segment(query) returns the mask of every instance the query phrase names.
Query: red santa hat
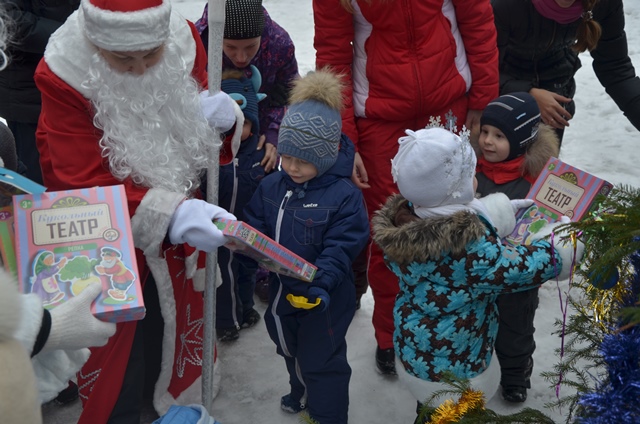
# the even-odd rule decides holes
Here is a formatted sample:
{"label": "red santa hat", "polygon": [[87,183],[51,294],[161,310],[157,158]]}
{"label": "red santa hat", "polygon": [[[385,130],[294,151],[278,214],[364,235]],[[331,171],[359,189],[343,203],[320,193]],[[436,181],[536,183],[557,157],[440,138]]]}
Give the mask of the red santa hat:
{"label": "red santa hat", "polygon": [[162,45],[169,36],[171,8],[169,0],[82,0],[79,10],[79,21],[85,35],[91,43],[103,49],[111,51],[140,51],[152,49]]}

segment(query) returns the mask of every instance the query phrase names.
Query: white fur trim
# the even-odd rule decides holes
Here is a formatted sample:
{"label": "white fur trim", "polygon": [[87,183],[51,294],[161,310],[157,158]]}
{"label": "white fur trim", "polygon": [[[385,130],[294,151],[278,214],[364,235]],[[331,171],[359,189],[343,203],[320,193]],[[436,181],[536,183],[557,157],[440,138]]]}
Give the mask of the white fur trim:
{"label": "white fur trim", "polygon": [[[204,268],[196,269],[194,275],[190,278],[192,278],[194,290],[200,292],[204,292],[205,288],[206,280],[206,271]],[[215,288],[221,287],[222,283],[222,278],[220,269],[219,264],[216,264]]]}
{"label": "white fur trim", "polygon": [[162,315],[164,322],[164,328],[162,346],[162,357],[160,373],[155,386],[154,395],[154,405],[157,412],[162,416],[169,408],[164,404],[174,398],[168,391],[169,384],[171,379],[175,355],[176,329],[176,306],[173,294],[173,287],[167,263],[165,259],[156,255],[151,256],[146,256],[147,263],[152,273],[156,283]]}
{"label": "white fur trim", "polygon": [[494,193],[479,199],[484,205],[489,215],[488,217],[496,229],[497,232],[500,237],[505,237],[513,231],[515,227],[516,221],[510,199],[503,193]]}
{"label": "white fur trim", "polygon": [[131,225],[135,247],[141,249],[147,257],[156,257],[160,255],[161,245],[167,234],[168,228],[173,214],[178,206],[186,197],[181,194],[168,191],[163,189],[156,188],[149,190],[143,198],[138,207],[135,214],[131,219]]}
{"label": "white fur trim", "polygon": [[[169,386],[173,372],[173,365],[175,361],[176,323],[176,308],[172,285],[167,264],[163,258],[157,257],[147,257],[147,262],[156,282],[162,314],[165,323],[162,346],[162,360],[160,373],[155,386],[153,405],[160,416],[166,413],[170,406],[174,404],[187,405],[193,403],[201,403],[202,390],[200,377],[176,399],[168,391]],[[214,364],[214,398],[218,393],[220,384],[218,360]]]}
{"label": "white fur trim", "polygon": [[98,47],[111,51],[124,52],[148,50],[162,45],[169,36],[170,26],[171,4],[166,0],[159,6],[136,11],[127,12],[113,11],[101,9],[93,5],[90,0],[83,0],[78,11],[78,21],[85,35],[91,43]]}
{"label": "white fur trim", "polygon": [[235,128],[234,133],[232,137],[231,144],[231,148],[233,157],[235,158],[240,146],[244,123],[244,113],[236,102],[233,102],[236,122],[235,123]]}
{"label": "white fur trim", "polygon": [[[44,55],[46,63],[55,74],[66,83],[85,97],[89,99],[89,93],[81,84],[87,77],[93,55],[98,52],[97,47],[90,42],[85,35],[79,23],[79,12],[77,9],[49,39]],[[176,13],[171,13],[170,34],[166,42],[174,42],[178,47],[184,60],[186,72],[192,72],[196,56],[196,45],[191,28],[185,18]]]}

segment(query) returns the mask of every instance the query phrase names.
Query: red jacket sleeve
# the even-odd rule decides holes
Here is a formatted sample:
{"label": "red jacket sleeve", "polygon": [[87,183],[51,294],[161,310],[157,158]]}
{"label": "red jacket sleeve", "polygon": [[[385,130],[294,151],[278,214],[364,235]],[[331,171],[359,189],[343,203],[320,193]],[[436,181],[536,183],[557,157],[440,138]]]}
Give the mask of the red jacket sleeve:
{"label": "red jacket sleeve", "polygon": [[203,89],[208,89],[208,85],[207,64],[208,64],[207,53],[201,40],[201,38],[195,26],[191,21],[187,21],[191,30],[196,46],[196,56],[192,73],[193,77],[200,83]]}
{"label": "red jacket sleeve", "polygon": [[353,95],[352,76],[353,51],[352,44],[354,37],[353,15],[343,8],[338,0],[313,0],[314,25],[315,25],[314,45],[316,52],[316,65],[317,69],[329,66],[335,72],[344,76],[345,88],[344,92],[345,106],[342,114],[343,124],[342,131],[353,141],[357,149],[358,135],[355,123],[352,95]]}
{"label": "red jacket sleeve", "polygon": [[497,37],[492,7],[489,0],[480,0],[470,2],[466,0],[453,0],[458,25],[464,44],[468,61],[472,75],[472,83],[469,93],[469,109],[483,110],[489,102],[499,96],[499,55],[497,47]]}
{"label": "red jacket sleeve", "polygon": [[[196,56],[192,73],[193,77],[200,83],[203,89],[208,89],[208,75],[207,73],[208,57],[200,36],[194,24],[190,21],[188,21],[196,46]],[[233,160],[233,155],[231,145],[231,136],[223,138],[223,144],[220,149],[219,160],[220,165],[225,165],[231,163]]]}

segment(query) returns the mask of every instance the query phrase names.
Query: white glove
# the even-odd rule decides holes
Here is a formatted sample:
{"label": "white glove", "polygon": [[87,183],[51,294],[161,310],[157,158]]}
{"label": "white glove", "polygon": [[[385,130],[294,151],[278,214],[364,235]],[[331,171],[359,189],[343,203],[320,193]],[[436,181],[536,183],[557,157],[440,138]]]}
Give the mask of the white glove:
{"label": "white glove", "polygon": [[222,133],[226,132],[231,129],[236,122],[236,116],[235,109],[236,103],[229,95],[224,92],[219,92],[213,95],[212,95],[206,90],[200,93],[201,108],[206,119],[211,127]]}
{"label": "white glove", "polygon": [[92,314],[90,308],[92,303],[100,293],[102,289],[101,284],[93,283],[88,286],[78,295],[51,310],[51,328],[49,336],[42,350],[44,352],[60,349],[73,350],[96,346],[104,346],[116,330],[116,324],[99,320]]}
{"label": "white glove", "polygon": [[534,204],[534,201],[531,199],[515,199],[510,201],[511,204],[513,209],[514,214],[518,214],[516,213],[521,209],[527,208]]}
{"label": "white glove", "polygon": [[171,243],[176,244],[186,243],[199,250],[206,252],[211,252],[226,243],[226,238],[223,234],[212,222],[214,219],[221,218],[236,220],[235,216],[224,209],[200,199],[187,199],[180,204],[174,213],[172,217],[168,232]]}

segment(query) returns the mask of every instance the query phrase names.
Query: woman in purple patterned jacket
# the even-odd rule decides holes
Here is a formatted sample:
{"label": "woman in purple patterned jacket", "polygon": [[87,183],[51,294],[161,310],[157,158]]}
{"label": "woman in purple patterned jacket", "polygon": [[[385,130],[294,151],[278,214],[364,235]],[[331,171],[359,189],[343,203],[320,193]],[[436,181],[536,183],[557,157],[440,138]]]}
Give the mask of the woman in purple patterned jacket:
{"label": "woman in purple patterned jacket", "polygon": [[[227,0],[223,41],[223,69],[234,68],[243,69],[249,79],[252,75],[248,65],[255,65],[262,77],[262,84],[258,91],[268,96],[259,103],[259,117],[261,130],[259,148],[265,146],[265,157],[261,164],[267,173],[274,169],[277,163],[277,156],[276,152],[278,132],[284,114],[291,82],[299,76],[294,45],[288,33],[272,19],[262,5],[262,0]],[[204,44],[208,50],[208,5],[206,5],[202,17],[195,23]]]}

